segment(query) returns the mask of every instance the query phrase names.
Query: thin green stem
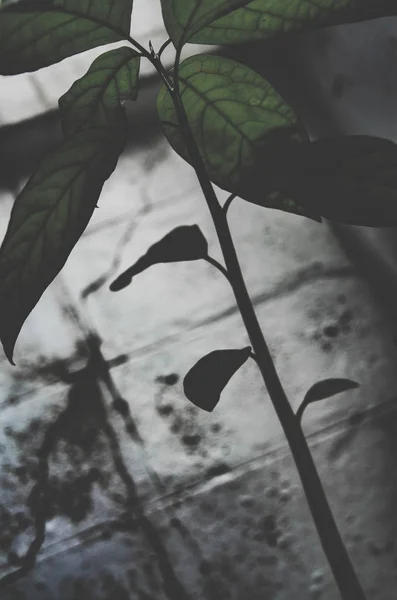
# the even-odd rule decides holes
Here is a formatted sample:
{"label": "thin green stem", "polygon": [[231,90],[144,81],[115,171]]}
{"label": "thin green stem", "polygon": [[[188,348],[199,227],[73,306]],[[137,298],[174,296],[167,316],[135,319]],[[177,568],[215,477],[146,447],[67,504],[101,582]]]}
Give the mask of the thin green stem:
{"label": "thin green stem", "polygon": [[129,43],[135,47],[142,55],[153,63],[153,58],[150,52],[146,49],[138,42],[133,38],[131,36],[127,36],[126,39]]}
{"label": "thin green stem", "polygon": [[226,201],[223,206],[223,211],[226,216],[231,204],[236,197],[236,194],[231,194]]}
{"label": "thin green stem", "polygon": [[299,423],[292,409],[279,378],[247,290],[225,213],[219,203],[192,133],[176,84],[172,96],[191,162],[195,170],[214,223],[237,304],[247,331],[259,369],[273,405],[284,431],[297,467],[312,516],[318,532],[321,543],[334,575],[338,587],[343,600],[366,600],[365,596],[337,527],[309,448]]}
{"label": "thin green stem", "polygon": [[169,40],[162,45],[158,54],[147,50],[138,42],[133,38],[127,35],[126,40],[136,48],[141,54],[145,58],[149,60],[160,76],[163,82],[166,86],[170,92],[173,91],[173,85],[161,62],[160,58],[163,51],[168,44]]}
{"label": "thin green stem", "polygon": [[297,419],[299,423],[301,423],[303,415],[305,409],[308,405],[309,404],[307,400],[303,400],[296,412],[295,414]]}
{"label": "thin green stem", "polygon": [[215,259],[208,255],[207,255],[204,260],[213,266],[223,274],[230,283],[230,280],[228,272],[226,268],[220,263]]}
{"label": "thin green stem", "polygon": [[157,54],[158,58],[160,59],[165,49],[170,45],[172,41],[171,39],[167,39],[162,45],[159,50]]}
{"label": "thin green stem", "polygon": [[176,92],[177,96],[175,97],[179,97],[179,68],[181,56],[182,48],[182,46],[180,46],[176,49],[176,53],[174,63],[173,74],[174,88]]}

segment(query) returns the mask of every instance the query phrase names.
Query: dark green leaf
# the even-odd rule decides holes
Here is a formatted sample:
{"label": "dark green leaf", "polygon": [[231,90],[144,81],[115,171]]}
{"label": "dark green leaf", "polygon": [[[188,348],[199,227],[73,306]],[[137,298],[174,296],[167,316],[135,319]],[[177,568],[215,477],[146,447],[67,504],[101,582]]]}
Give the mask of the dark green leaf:
{"label": "dark green leaf", "polygon": [[141,257],[138,261],[119,276],[110,286],[110,291],[118,291],[128,286],[131,282],[133,277],[155,264],[175,262],[192,261],[205,258],[208,254],[208,245],[206,240],[200,229],[197,225],[177,227],[165,236],[158,242],[151,246],[145,255]]}
{"label": "dark green leaf", "polygon": [[[277,190],[309,210],[333,221],[362,226],[384,227],[397,225],[397,146],[389,140],[364,136],[347,136],[330,139],[324,139],[313,142],[289,145],[271,152],[264,152],[255,167],[249,170],[241,179],[238,193],[242,198],[263,205],[259,191],[262,180],[273,190]],[[272,177],[267,177],[262,174],[267,164]]]}
{"label": "dark green leaf", "polygon": [[214,44],[230,44],[267,39],[277,35],[295,31],[303,31],[320,27],[364,20],[397,14],[397,4],[395,0],[318,0],[314,2],[310,0],[254,0],[218,19],[213,21],[194,35],[190,41],[195,43]]}
{"label": "dark green leaf", "polygon": [[129,47],[123,47],[108,52],[102,55],[95,60],[86,74],[74,83],[68,92],[60,98],[59,103],[61,111],[63,129],[66,134],[83,128],[89,128],[95,125],[110,125],[123,122],[125,117],[120,101],[124,99],[135,100],[137,96],[140,59],[139,55]]}
{"label": "dark green leaf", "polygon": [[260,195],[260,202],[255,202],[266,208],[270,208],[305,217],[320,223],[322,222],[322,218],[314,211],[310,210],[306,207],[300,205],[277,190],[271,192],[267,195]]}
{"label": "dark green leaf", "polygon": [[101,45],[123,40],[129,35],[132,6],[132,0],[23,0],[6,6],[0,10],[0,75],[10,75],[34,70],[59,62],[65,58]]}
{"label": "dark green leaf", "polygon": [[190,370],[184,378],[184,392],[186,396],[193,404],[202,409],[211,412],[219,402],[221,393],[231,378],[236,372],[247,360],[251,353],[251,347],[246,347],[238,350],[233,349],[219,350],[214,351],[201,358]]}
{"label": "dark green leaf", "polygon": [[[191,57],[182,63],[179,71],[181,96],[191,129],[211,180],[221,187],[235,193],[242,170],[256,163],[256,157],[260,150],[288,140],[306,139],[298,117],[266,80],[249,68],[233,60],[211,55]],[[173,148],[188,161],[188,155],[178,125],[178,120],[172,100],[164,85],[160,90],[158,101],[158,111],[166,135]],[[266,178],[266,167],[261,172]]]}
{"label": "dark green leaf", "polygon": [[237,7],[243,6],[251,0],[161,0],[163,16],[164,21],[167,31],[175,46],[180,47],[195,33],[209,23],[221,16],[226,15]]}
{"label": "dark green leaf", "polygon": [[296,414],[297,418],[301,420],[305,408],[310,404],[333,396],[349,390],[358,388],[359,384],[349,379],[331,378],[319,382],[313,385],[306,394],[305,397]]}
{"label": "dark green leaf", "polygon": [[124,139],[119,129],[99,128],[80,132],[70,136],[52,153],[41,164],[15,202],[6,235],[0,250],[0,338],[7,356],[11,362],[16,339],[25,320],[47,287],[64,265],[71,251],[86,227],[94,210],[103,185],[113,171],[124,145]]}

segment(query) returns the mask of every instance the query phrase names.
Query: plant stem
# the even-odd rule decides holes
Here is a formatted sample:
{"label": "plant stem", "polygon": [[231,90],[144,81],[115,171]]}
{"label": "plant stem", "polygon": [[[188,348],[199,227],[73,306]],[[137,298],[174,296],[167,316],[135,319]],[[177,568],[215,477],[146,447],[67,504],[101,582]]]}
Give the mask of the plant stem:
{"label": "plant stem", "polygon": [[228,211],[230,207],[231,204],[236,197],[236,195],[235,194],[231,194],[226,201],[223,206],[223,211],[225,215]]}
{"label": "plant stem", "polygon": [[213,266],[224,275],[229,282],[230,284],[229,274],[227,270],[224,266],[219,263],[219,262],[208,255],[205,258],[206,262],[207,262]]}
{"label": "plant stem", "polygon": [[178,93],[174,91],[172,95],[185,142],[214,223],[236,301],[244,323],[264,382],[291,449],[307,500],[323,549],[328,560],[343,600],[366,600],[365,596],[339,532],[329,505],[311,453],[299,422],[292,409],[281,383],[260,326],[245,283],[225,213],[221,208],[190,128],[186,114]]}

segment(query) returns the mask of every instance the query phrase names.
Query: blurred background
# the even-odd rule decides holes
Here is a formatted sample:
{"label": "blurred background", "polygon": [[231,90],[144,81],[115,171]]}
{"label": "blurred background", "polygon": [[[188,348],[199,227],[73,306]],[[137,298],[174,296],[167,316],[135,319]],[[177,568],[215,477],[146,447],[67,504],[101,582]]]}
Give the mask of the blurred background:
{"label": "blurred background", "polygon": [[[156,265],[119,294],[108,292],[111,280],[176,225],[199,223],[209,242],[211,256],[221,259],[213,226],[191,168],[175,155],[162,136],[154,105],[159,85],[149,65],[144,65],[138,101],[128,105],[129,142],[114,174],[106,184],[93,218],[63,269],[26,322],[16,348],[14,368],[0,355],[0,575],[0,597],[5,600],[221,600],[274,600],[339,599],[338,593],[320,547],[288,448],[254,363],[248,362],[232,379],[214,413],[204,414],[190,405],[183,395],[182,377],[202,355],[215,349],[245,346],[248,341],[227,284],[211,266],[202,262]],[[248,286],[282,380],[295,409],[312,383],[328,377],[347,377],[360,383],[360,388],[312,406],[305,414],[304,427],[336,519],[369,600],[393,599],[397,581],[396,455],[397,419],[396,243],[394,229],[369,229],[322,224],[235,200],[230,210],[230,222]],[[278,41],[226,49],[226,54],[251,66],[265,76],[300,113],[312,138],[359,133],[397,139],[397,22],[393,18],[333,28]],[[34,73],[0,79],[0,229],[4,235],[13,201],[38,163],[61,140],[56,101],[102,51],[103,47]],[[166,38],[158,0],[135,0],[132,35],[147,47],[149,38],[157,50]],[[194,44],[186,49],[188,54],[215,50]],[[172,49],[167,50],[165,61],[171,65]]]}

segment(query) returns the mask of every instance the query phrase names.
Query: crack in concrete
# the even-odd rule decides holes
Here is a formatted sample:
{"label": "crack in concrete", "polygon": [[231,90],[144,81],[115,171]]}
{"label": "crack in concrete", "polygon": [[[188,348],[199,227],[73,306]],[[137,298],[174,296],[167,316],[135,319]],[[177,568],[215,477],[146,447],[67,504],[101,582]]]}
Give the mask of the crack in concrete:
{"label": "crack in concrete", "polygon": [[[143,189],[140,196],[145,199],[143,207],[136,214],[134,210],[134,217],[128,225],[120,239],[108,269],[98,277],[87,285],[82,291],[80,295],[81,299],[85,300],[93,293],[98,292],[109,279],[115,275],[120,266],[124,250],[131,239],[138,226],[139,226],[144,218],[149,214],[152,209],[152,203]],[[125,218],[129,218],[127,214]]]}
{"label": "crack in concrete", "polygon": [[[312,264],[297,271],[277,284],[270,291],[261,292],[251,295],[252,304],[256,307],[286,296],[287,296],[305,286],[321,280],[346,278],[356,275],[355,271],[352,266],[332,267],[324,270],[320,262]],[[200,321],[190,329],[194,329],[221,321],[223,319],[234,315],[239,312],[237,305],[233,305]]]}

